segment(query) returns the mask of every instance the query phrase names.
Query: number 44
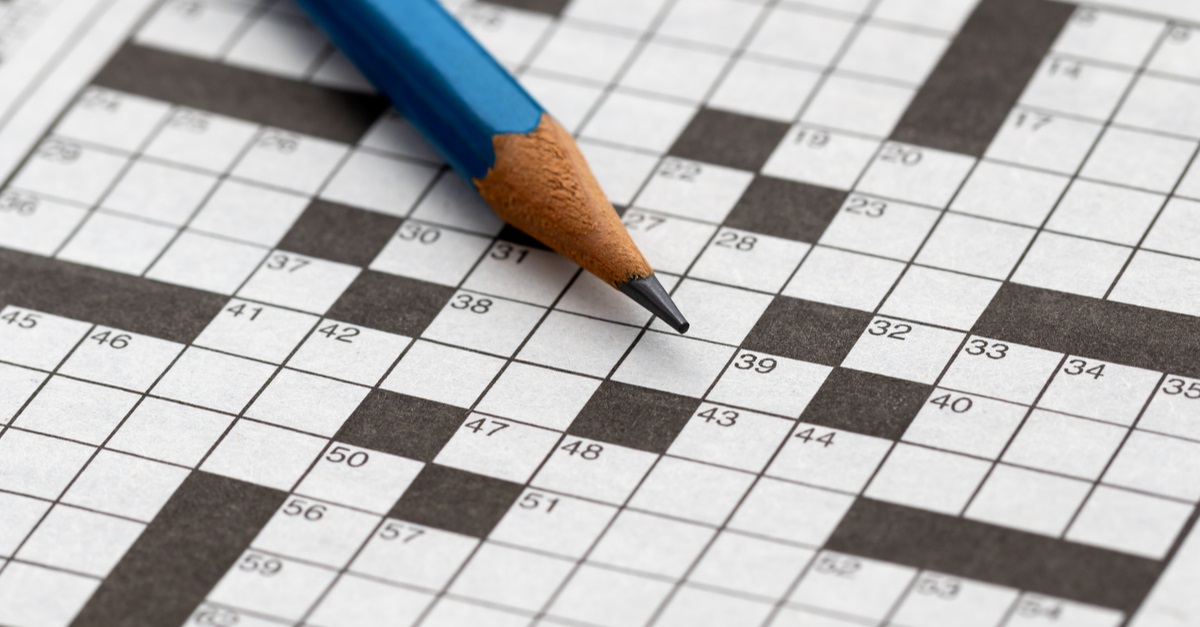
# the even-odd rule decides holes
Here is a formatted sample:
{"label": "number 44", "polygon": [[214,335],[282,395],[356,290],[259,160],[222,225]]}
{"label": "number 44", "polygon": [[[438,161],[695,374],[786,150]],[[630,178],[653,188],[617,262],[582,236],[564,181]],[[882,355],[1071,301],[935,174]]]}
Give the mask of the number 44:
{"label": "number 44", "polygon": [[833,446],[836,432],[832,431],[819,435],[815,427],[797,432],[793,437],[801,440],[806,444],[814,442],[819,443],[824,447]]}

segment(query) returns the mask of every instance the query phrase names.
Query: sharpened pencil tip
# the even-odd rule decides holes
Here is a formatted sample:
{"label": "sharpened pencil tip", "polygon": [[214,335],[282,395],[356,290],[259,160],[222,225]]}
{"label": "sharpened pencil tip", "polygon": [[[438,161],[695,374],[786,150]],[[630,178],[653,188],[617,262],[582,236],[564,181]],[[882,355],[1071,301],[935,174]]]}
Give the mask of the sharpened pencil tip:
{"label": "sharpened pencil tip", "polygon": [[686,333],[690,326],[665,289],[654,274],[647,277],[635,279],[618,284],[618,289],[681,334]]}

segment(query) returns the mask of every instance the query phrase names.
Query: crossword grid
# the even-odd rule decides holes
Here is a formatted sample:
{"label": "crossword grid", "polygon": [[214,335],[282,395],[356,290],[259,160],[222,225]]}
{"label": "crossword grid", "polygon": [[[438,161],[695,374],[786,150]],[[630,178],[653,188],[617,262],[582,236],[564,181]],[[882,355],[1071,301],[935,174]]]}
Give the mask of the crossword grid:
{"label": "crossword grid", "polygon": [[[1136,164],[1113,163],[1126,145],[1105,142],[1164,140],[1164,135],[1133,131],[1144,98],[1133,78],[1197,70],[1170,56],[1168,45],[1192,46],[1181,27],[1081,9],[984,159],[884,141],[972,3],[923,14],[909,2],[863,3],[855,12],[729,0],[630,3],[627,12],[600,3],[575,2],[559,22],[524,12],[471,6],[472,26],[567,125],[596,167],[642,249],[695,322],[696,335],[681,339],[551,253],[516,240],[446,171],[399,117],[387,116],[355,148],[98,88],[87,92],[5,192],[2,245],[236,297],[189,346],[7,307],[4,378],[25,395],[3,409],[14,418],[0,448],[58,459],[61,475],[0,487],[24,515],[0,583],[22,581],[21,595],[72,582],[80,606],[193,468],[288,492],[277,511],[194,617],[210,625],[235,613],[240,623],[366,624],[364,598],[425,624],[695,624],[702,617],[775,624],[1029,625],[1053,610],[1063,625],[1120,623],[1121,614],[932,572],[820,550],[858,495],[1148,557],[1163,559],[1197,502],[1199,432],[1190,419],[1200,381],[967,334],[1002,279],[1182,311],[1192,304],[1142,279],[1144,258],[1187,267],[1179,251],[1196,224],[1192,201],[1157,194],[1137,223],[1107,234],[1071,207],[1102,207],[1153,192],[1195,193],[1194,137],[1153,153],[1171,161],[1140,172],[1176,171],[1172,180],[1128,180]],[[797,419],[831,380],[857,370],[920,392],[915,419],[899,432],[880,437]],[[287,247],[305,208],[319,201],[351,206],[394,217],[387,234],[397,234],[362,261],[322,259]],[[481,530],[443,530],[400,516],[427,469],[475,473],[489,490],[511,493]],[[424,398],[422,428],[449,427],[434,449],[402,453],[371,445],[359,428],[364,407]],[[376,327],[336,316],[363,280],[405,280],[415,299],[434,303],[416,319]],[[852,191],[826,225],[793,224],[764,235],[752,227],[777,203],[779,180]],[[587,410],[599,397],[626,395],[681,412],[677,434],[605,434]],[[249,2],[209,56],[238,64],[237,50],[261,51],[293,9]],[[772,321],[794,319],[801,298],[812,314],[850,314],[851,343],[843,347],[797,347],[770,334]],[[694,128],[779,133],[779,147],[755,155],[689,145]],[[53,551],[84,528],[102,529],[111,554],[81,564],[79,554]],[[1119,71],[1123,77],[1094,87],[1110,100],[1094,96],[1064,102],[1051,83]],[[158,15],[213,15],[239,3],[168,2]],[[101,503],[92,494],[129,475],[141,501]],[[1035,124],[1038,131],[1088,123],[1090,131],[1054,140],[1012,138]],[[1063,245],[1086,260],[1068,282],[1051,270]],[[182,40],[163,25],[170,17],[154,17],[138,37],[143,44]],[[881,38],[901,38],[917,57],[873,57]],[[88,397],[95,421],[64,423],[64,404]],[[817,50],[780,37],[798,26],[823,33]],[[164,442],[165,419],[188,423],[188,442]],[[1117,263],[1100,264],[1093,251],[1125,245]],[[1013,216],[1012,205],[995,202],[1016,189],[1028,215]],[[720,8],[719,18],[697,23],[699,4]],[[316,78],[319,52],[294,76]],[[1098,39],[1132,42],[1118,55]],[[805,503],[804,514],[775,507],[778,502]],[[289,75],[300,65],[256,68]],[[630,112],[658,117],[641,127]]]}

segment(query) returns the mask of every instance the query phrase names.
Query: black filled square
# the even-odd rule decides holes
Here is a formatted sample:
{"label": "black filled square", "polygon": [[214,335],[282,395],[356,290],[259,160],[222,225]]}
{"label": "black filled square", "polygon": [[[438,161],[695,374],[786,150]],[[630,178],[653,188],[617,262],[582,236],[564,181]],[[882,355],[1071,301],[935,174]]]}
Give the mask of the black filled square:
{"label": "black filled square", "polygon": [[289,495],[285,492],[197,470],[189,474],[109,573],[70,624],[82,627],[99,627],[184,624],[209,592],[238,560]]}
{"label": "black filled square", "polygon": [[777,296],[742,343],[744,349],[831,366],[840,365],[872,318],[872,313],[783,296]]}
{"label": "black filled square", "polygon": [[412,523],[480,538],[487,536],[523,491],[523,485],[435,464],[428,464],[422,470],[388,515]]}
{"label": "black filled square", "polygon": [[729,214],[724,223],[727,227],[812,243],[816,243],[844,203],[848,192],[760,175],[753,180]]}
{"label": "black filled square", "polygon": [[386,97],[334,88],[296,80],[147,46],[130,43],[125,44],[111,56],[93,80],[94,85],[250,122],[314,136],[354,146],[391,106]]}
{"label": "black filled square", "polygon": [[545,250],[550,250],[549,247],[524,232],[516,227],[506,223],[496,238],[521,247]]}
{"label": "black filled square", "polygon": [[702,108],[692,119],[669,150],[669,154],[676,157],[756,172],[762,167],[785,135],[789,127],[784,123],[734,113]]}
{"label": "black filled square", "polygon": [[569,0],[487,0],[491,4],[500,5],[523,10],[532,11],[549,15],[556,17],[560,16]]}
{"label": "black filled square", "polygon": [[567,434],[660,454],[666,451],[698,406],[698,401],[688,397],[605,380],[599,387],[567,430]]}
{"label": "black filled square", "polygon": [[339,442],[425,462],[431,462],[467,417],[468,410],[437,402],[379,389],[371,391],[340,429],[333,439]]}
{"label": "black filled square", "polygon": [[933,390],[932,386],[861,371],[835,367],[800,417],[801,421],[898,441]]}
{"label": "black filled square", "polygon": [[11,250],[0,250],[0,303],[94,323],[184,344],[194,341],[228,303],[229,296],[140,278],[135,276]]}
{"label": "black filled square", "polygon": [[280,249],[357,266],[368,266],[400,227],[402,220],[398,218],[322,200],[314,199],[276,247]]}
{"label": "black filled square", "polygon": [[449,300],[455,289],[427,282],[368,270],[364,270],[356,279],[327,313],[327,317],[344,322],[411,337],[418,337]]}

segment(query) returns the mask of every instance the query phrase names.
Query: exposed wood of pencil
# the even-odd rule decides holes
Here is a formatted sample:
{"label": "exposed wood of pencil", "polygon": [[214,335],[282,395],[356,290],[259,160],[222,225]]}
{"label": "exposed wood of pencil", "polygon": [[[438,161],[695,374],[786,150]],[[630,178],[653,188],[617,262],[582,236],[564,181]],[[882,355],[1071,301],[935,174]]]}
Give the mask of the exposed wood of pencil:
{"label": "exposed wood of pencil", "polygon": [[549,114],[543,114],[537,128],[529,134],[502,134],[494,137],[495,163],[484,178],[475,178],[474,182],[481,195],[501,218],[537,239],[613,286],[652,274],[652,269],[630,237],[625,227],[602,191],[572,137]]}

